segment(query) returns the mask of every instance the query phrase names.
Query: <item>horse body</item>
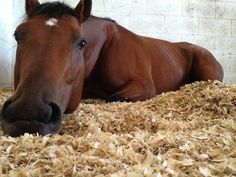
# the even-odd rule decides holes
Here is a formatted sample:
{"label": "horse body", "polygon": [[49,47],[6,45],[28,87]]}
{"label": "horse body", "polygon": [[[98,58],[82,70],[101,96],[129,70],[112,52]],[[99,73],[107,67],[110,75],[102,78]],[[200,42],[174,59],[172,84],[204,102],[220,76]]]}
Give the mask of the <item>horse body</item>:
{"label": "horse body", "polygon": [[[223,71],[220,65],[211,53],[205,49],[195,45],[186,42],[178,43],[172,43],[167,41],[140,36],[133,33],[112,21],[95,17],[90,17],[82,26],[86,38],[87,35],[88,43],[95,43],[95,49],[88,48],[84,50],[86,75],[83,92],[83,98],[101,98],[113,101],[121,100],[138,101],[147,99],[163,92],[176,90],[182,85],[196,81],[203,80],[222,80],[223,76]],[[90,36],[96,36],[95,40]]]}

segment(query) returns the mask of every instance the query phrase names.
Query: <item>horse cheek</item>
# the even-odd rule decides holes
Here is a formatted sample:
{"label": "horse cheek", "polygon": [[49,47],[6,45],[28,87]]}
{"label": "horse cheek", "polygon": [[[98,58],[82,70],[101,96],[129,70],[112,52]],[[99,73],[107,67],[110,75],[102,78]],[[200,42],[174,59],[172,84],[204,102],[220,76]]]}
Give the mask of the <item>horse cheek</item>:
{"label": "horse cheek", "polygon": [[66,115],[67,113],[71,113],[75,111],[79,105],[79,104],[81,100],[83,85],[83,81],[84,83],[83,79],[76,87],[72,88],[72,91],[71,96],[66,109],[65,111]]}
{"label": "horse cheek", "polygon": [[79,105],[79,104],[81,100],[83,87],[84,81],[84,67],[82,67],[79,72],[75,75],[74,79],[70,80],[71,81],[73,80],[72,88],[69,101],[67,107],[65,111],[65,113],[71,113],[75,111]]}

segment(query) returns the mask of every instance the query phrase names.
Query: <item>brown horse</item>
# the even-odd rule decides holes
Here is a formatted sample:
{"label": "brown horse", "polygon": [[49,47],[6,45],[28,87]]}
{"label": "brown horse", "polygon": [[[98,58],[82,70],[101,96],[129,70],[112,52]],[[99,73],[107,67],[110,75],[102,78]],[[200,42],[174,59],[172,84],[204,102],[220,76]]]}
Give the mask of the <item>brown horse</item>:
{"label": "brown horse", "polygon": [[[38,133],[42,135],[54,133],[59,131],[62,119],[62,112],[71,113],[78,107],[81,98],[101,98],[110,101],[130,101],[145,100],[163,92],[174,90],[187,83],[202,80],[223,80],[223,71],[220,65],[209,51],[195,45],[187,43],[172,43],[165,41],[139,36],[120,26],[112,20],[90,16],[92,3],[92,0],[81,0],[75,9],[73,9],[62,3],[47,3],[41,4],[36,0],[26,0],[26,6],[27,20],[16,28],[15,37],[18,43],[16,58],[14,84],[15,90],[15,94],[6,101],[2,109],[2,125],[5,131],[12,136],[17,136],[26,132],[31,133]],[[87,40],[87,46],[83,50]]]}

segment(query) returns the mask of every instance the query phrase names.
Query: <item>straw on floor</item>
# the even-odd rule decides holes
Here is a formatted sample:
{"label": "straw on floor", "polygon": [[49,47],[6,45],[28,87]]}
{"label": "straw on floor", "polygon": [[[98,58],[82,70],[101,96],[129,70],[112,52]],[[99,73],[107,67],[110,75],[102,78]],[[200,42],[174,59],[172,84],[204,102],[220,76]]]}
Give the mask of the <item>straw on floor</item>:
{"label": "straw on floor", "polygon": [[[219,82],[208,82],[199,82],[186,86],[175,92],[171,92],[157,96],[153,99],[142,102],[130,103],[106,103],[100,100],[84,100],[73,114],[66,115],[63,124],[60,134],[51,136],[41,136],[25,134],[25,135],[17,138],[13,138],[5,135],[0,128],[0,176],[36,176],[95,176],[100,177],[104,176],[119,177],[126,176],[135,177],[148,176],[152,177],[171,176],[236,176],[236,85],[226,85]],[[13,93],[10,89],[0,90],[0,108],[7,97]]]}

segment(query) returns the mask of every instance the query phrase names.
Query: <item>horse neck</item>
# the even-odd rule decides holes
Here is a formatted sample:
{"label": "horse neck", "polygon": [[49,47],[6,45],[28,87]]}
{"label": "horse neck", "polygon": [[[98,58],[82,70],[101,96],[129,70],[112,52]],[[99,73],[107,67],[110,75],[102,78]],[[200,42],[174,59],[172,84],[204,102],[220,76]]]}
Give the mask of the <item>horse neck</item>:
{"label": "horse neck", "polygon": [[99,57],[99,55],[101,51],[104,46],[107,46],[112,39],[116,31],[116,24],[110,21],[105,20],[95,17],[91,16],[87,21],[82,24],[82,30],[83,34],[86,39],[87,43],[87,45],[84,51],[84,55],[85,69],[85,78],[87,78],[90,74],[96,63]]}

